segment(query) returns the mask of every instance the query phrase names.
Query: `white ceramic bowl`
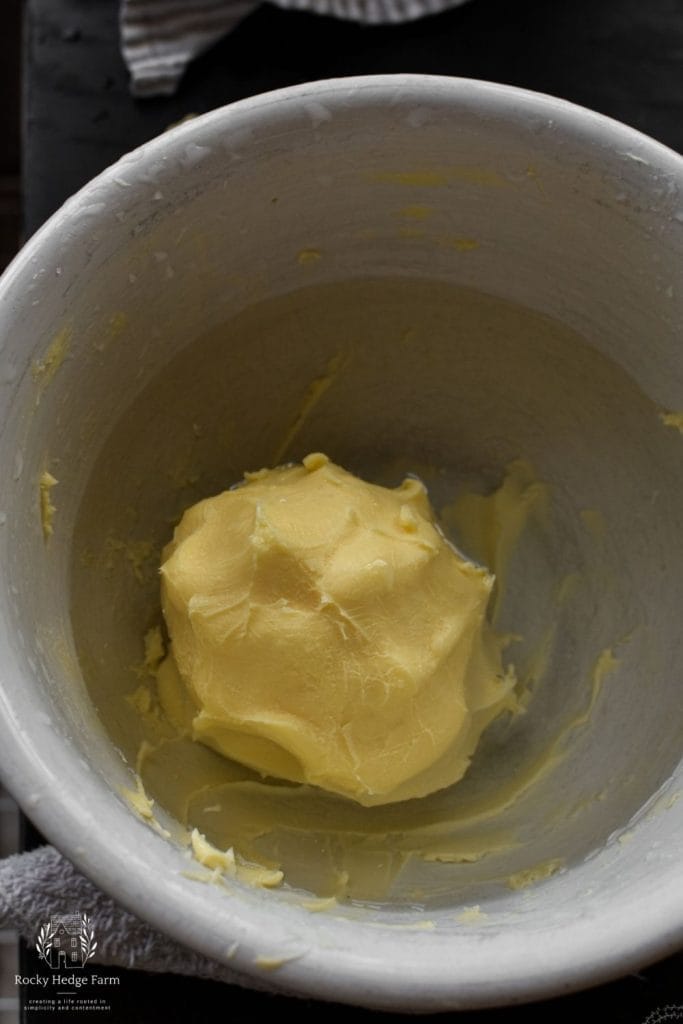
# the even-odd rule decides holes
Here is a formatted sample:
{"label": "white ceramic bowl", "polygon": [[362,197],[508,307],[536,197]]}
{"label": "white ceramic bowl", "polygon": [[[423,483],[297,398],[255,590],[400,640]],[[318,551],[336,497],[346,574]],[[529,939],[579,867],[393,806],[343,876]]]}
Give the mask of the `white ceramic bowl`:
{"label": "white ceramic bowl", "polygon": [[[676,949],[683,930],[683,801],[675,802],[681,748],[682,438],[659,421],[656,411],[683,409],[682,309],[683,163],[678,156],[627,127],[554,98],[476,81],[401,75],[319,81],[245,100],[187,123],[128,155],[73,197],[24,248],[0,283],[0,652],[0,759],[5,780],[37,827],[103,889],[174,938],[220,961],[236,948],[231,967],[256,977],[258,955],[287,961],[271,978],[285,991],[382,1008],[423,1011],[505,1004],[561,993],[617,976]],[[191,489],[169,492],[178,465],[168,452],[181,449],[193,418],[205,414],[214,439],[199,458],[204,494],[269,461],[305,390],[332,352],[326,337],[363,331],[362,368],[305,422],[287,457],[317,448],[366,471],[400,456],[496,475],[515,454],[530,458],[555,495],[556,543],[532,552],[509,584],[533,634],[539,594],[568,567],[590,576],[596,541],[579,531],[577,513],[597,509],[605,516],[601,572],[563,623],[551,675],[532,703],[521,742],[539,741],[567,704],[591,711],[536,805],[533,834],[509,872],[561,853],[567,867],[530,889],[491,888],[480,866],[471,886],[462,872],[424,910],[403,900],[314,915],[280,892],[245,889],[228,898],[185,877],[183,852],[137,819],[118,793],[132,775],[87,698],[73,641],[75,625],[86,676],[96,661],[109,680],[135,656],[151,597],[124,567],[101,583],[83,574],[81,555],[115,529],[161,540]],[[332,307],[320,336],[304,305],[282,328],[264,320],[263,334],[214,336],[233,314],[300,287],[390,276],[405,281],[406,300],[376,300]],[[436,310],[424,279],[480,290],[533,313],[469,309],[464,328],[455,304]],[[46,467],[58,478],[54,534],[46,546],[41,535],[37,481]],[[591,664],[604,646],[619,654],[614,682],[591,690]],[[434,326],[435,347],[409,354],[411,337],[395,338],[411,318]],[[589,349],[566,340],[555,349],[553,321],[581,335]],[[457,912],[476,899],[487,915],[465,926]],[[191,342],[214,331],[194,363],[180,354]],[[184,369],[181,390],[164,369],[174,357]],[[498,771],[514,774],[514,760],[503,743]]]}

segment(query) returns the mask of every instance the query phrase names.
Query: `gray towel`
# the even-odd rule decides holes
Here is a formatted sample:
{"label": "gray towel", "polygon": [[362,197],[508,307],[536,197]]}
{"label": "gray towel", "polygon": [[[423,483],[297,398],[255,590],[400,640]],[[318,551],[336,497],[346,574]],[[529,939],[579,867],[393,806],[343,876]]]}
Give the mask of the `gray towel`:
{"label": "gray towel", "polygon": [[[260,4],[261,0],[122,0],[120,16],[121,53],[131,75],[131,90],[135,96],[146,97],[173,94],[190,62],[217,42]],[[413,20],[463,4],[468,0],[273,0],[278,6],[369,24],[398,23]]]}
{"label": "gray towel", "polygon": [[0,861],[0,929],[9,928],[18,931],[31,945],[35,944],[40,924],[68,908],[77,908],[81,914],[86,914],[98,940],[92,963],[164,973],[177,973],[226,982],[272,993],[279,991],[275,985],[237,972],[181,945],[151,927],[119,906],[76,870],[70,862],[51,846],[45,846],[31,852],[12,856]]}

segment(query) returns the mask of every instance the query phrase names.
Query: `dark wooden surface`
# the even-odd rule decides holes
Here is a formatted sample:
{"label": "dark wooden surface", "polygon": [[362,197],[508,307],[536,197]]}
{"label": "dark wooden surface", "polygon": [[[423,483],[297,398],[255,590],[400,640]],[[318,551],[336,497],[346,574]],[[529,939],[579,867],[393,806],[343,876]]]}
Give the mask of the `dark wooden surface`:
{"label": "dark wooden surface", "polygon": [[[117,0],[27,0],[24,69],[23,173],[26,235],[34,231],[69,195],[123,153],[159,133],[188,113],[198,113],[255,93],[316,78],[386,72],[417,72],[459,75],[508,83],[558,95],[625,122],[683,152],[683,0],[476,0],[450,12],[403,26],[368,28],[297,12],[286,12],[267,4],[256,9],[231,35],[194,64],[175,98],[134,102],[128,91],[126,72],[118,51]],[[526,1007],[447,1015],[465,1024],[527,1024],[589,1017],[612,1024],[642,1024],[654,1013],[683,1003],[683,954],[620,980],[590,991]],[[231,1017],[283,1011],[282,1000],[198,980],[121,971],[119,988],[106,992],[113,1010],[97,1018],[139,1024],[161,1021],[208,1022],[217,1013]],[[302,1023],[320,1019],[382,1022],[388,1016],[346,1007],[299,1001],[294,1011]],[[93,1014],[23,1013],[26,1022],[93,1018]],[[24,969],[30,974],[37,966],[30,950],[24,949]]]}

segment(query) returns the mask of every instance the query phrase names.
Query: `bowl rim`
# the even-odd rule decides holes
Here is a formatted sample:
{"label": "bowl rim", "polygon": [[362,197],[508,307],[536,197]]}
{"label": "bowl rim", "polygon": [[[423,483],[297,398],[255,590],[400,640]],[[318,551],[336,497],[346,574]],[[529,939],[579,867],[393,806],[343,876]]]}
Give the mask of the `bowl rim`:
{"label": "bowl rim", "polygon": [[[280,992],[399,1011],[470,1009],[514,1004],[563,994],[613,979],[676,950],[683,944],[683,885],[674,864],[662,870],[658,885],[643,893],[629,893],[607,920],[580,915],[563,930],[561,944],[542,931],[534,948],[508,936],[493,936],[459,963],[453,962],[447,948],[420,938],[419,975],[357,949],[352,941],[346,954],[320,944],[288,962],[272,978]],[[617,121],[559,98],[502,84],[445,76],[410,74],[382,74],[318,80],[255,95],[208,112],[149,141],[125,155],[78,191],[33,235],[0,278],[0,303],[6,299],[35,262],[53,248],[94,190],[116,192],[115,180],[132,154],[141,163],[172,153],[208,133],[230,131],[233,119],[279,120],[281,113],[308,101],[362,105],[388,103],[442,103],[523,121],[532,116],[550,119],[564,138],[577,139],[593,151],[620,152],[655,170],[677,176],[683,190],[683,158],[666,146]],[[206,902],[185,887],[169,885],[145,856],[149,850],[158,852],[163,841],[138,820],[139,849],[131,851],[128,838],[131,813],[122,805],[113,818],[126,823],[126,830],[93,828],[93,816],[86,803],[102,785],[91,778],[79,779],[80,792],[75,797],[35,802],[35,793],[49,788],[55,779],[55,736],[47,757],[48,725],[39,726],[30,740],[2,685],[0,694],[0,761],[8,787],[33,822],[85,875],[127,909],[171,937],[225,965],[225,935],[206,930]],[[263,953],[264,928],[279,929],[266,901],[237,923],[242,945],[229,964],[246,977],[264,979],[253,954]],[[76,755],[62,741],[59,757],[77,780]],[[370,942],[379,950],[378,933],[371,933]],[[0,647],[6,625],[0,622]]]}

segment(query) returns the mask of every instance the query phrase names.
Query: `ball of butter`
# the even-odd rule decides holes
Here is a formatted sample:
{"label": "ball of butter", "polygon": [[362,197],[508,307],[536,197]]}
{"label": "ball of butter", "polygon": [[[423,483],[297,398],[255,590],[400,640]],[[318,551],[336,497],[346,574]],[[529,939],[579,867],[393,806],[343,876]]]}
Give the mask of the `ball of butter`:
{"label": "ball of butter", "polygon": [[[438,531],[424,485],[410,477],[394,490],[364,482],[315,452],[296,465],[248,473],[240,486],[195,504],[185,512],[162,556],[162,606],[171,642],[168,663],[159,678],[168,680],[170,668],[182,689],[193,738],[264,775],[313,784],[368,806],[420,797],[456,782],[465,773],[482,730],[507,704],[515,676],[501,666],[501,644],[485,620],[494,576],[463,558]],[[160,689],[162,705],[171,685]]]}

